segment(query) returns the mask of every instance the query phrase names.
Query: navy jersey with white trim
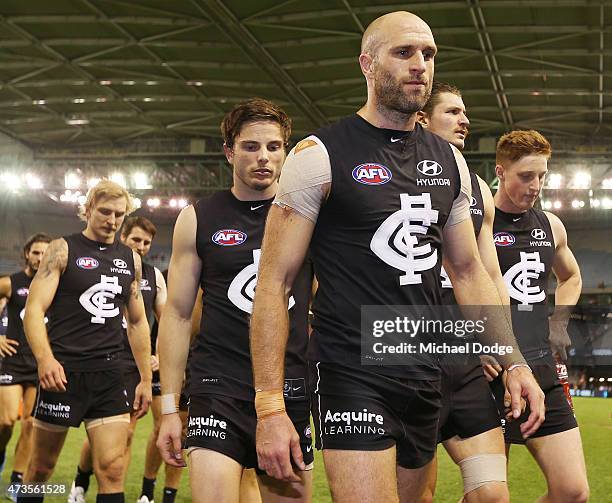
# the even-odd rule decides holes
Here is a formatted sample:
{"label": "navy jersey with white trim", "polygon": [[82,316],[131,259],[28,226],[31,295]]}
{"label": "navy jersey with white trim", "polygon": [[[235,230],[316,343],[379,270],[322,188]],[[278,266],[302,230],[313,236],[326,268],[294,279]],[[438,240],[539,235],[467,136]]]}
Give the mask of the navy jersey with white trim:
{"label": "navy jersey with white trim", "polygon": [[[202,262],[200,285],[203,291],[203,304],[200,331],[193,344],[189,362],[191,394],[214,393],[245,400],[254,400],[254,395],[249,340],[249,325],[266,218],[273,200],[251,201],[240,201],[228,190],[198,201],[195,206],[197,221],[197,252]],[[305,388],[307,379],[306,349],[308,342],[307,320],[312,280],[312,265],[307,259],[295,280],[289,300],[290,331],[285,360],[285,379],[299,380],[300,394],[305,400],[308,395]]]}
{"label": "navy jersey with white trim", "polygon": [[[143,262],[142,267],[141,292],[145,308],[145,312],[149,327],[153,327],[155,316],[154,310],[157,293],[156,272],[154,266]],[[124,336],[123,357],[127,370],[135,370],[137,367],[127,335],[127,324],[123,328]],[[153,340],[152,342],[152,351],[153,349]],[[152,329],[149,333],[152,334]],[[154,338],[151,336],[151,340]]]}
{"label": "navy jersey with white trim", "polygon": [[555,244],[552,229],[547,216],[543,211],[533,208],[524,213],[517,214],[509,213],[496,209],[493,232],[500,268],[510,296],[513,328],[520,350],[527,360],[538,358],[550,352],[548,314],[548,285],[555,253]]}
{"label": "navy jersey with white trim", "polygon": [[122,322],[124,307],[129,301],[131,291],[130,287],[135,277],[135,268],[132,250],[118,241],[111,244],[97,242],[89,239],[80,233],[64,237],[68,247],[68,258],[65,270],[61,276],[57,290],[48,312],[49,321],[48,332],[51,345],[55,358],[63,364],[65,368],[73,370],[90,371],[121,367],[120,355],[123,345],[123,337]]}
{"label": "navy jersey with white trim", "polygon": [[[480,185],[477,175],[471,172],[470,173],[470,177],[472,192],[472,199],[470,205],[470,213],[476,237],[478,239],[484,218],[484,202]],[[442,303],[446,305],[456,305],[457,303],[450,280],[444,268],[442,268],[441,276],[442,278]]]}
{"label": "navy jersey with white trim", "polygon": [[[310,248],[319,285],[313,307],[314,317],[309,356],[310,360],[360,365],[361,307],[367,305],[437,305],[441,303],[440,273],[442,257],[442,232],[461,189],[461,180],[456,158],[451,146],[439,137],[426,131],[418,124],[413,132],[388,130],[375,127],[356,114],[314,133],[325,147],[331,163],[331,187],[329,196],[320,208]],[[406,367],[371,367],[376,372],[420,378],[439,372],[434,356],[423,355],[422,365]]]}
{"label": "navy jersey with white trim", "polygon": [[27,275],[24,270],[10,275],[11,287],[11,296],[7,304],[8,324],[7,333],[7,337],[15,340],[19,342],[19,346],[16,346],[17,354],[31,356],[32,352],[25,336],[23,321],[26,303],[31,283],[33,278]]}

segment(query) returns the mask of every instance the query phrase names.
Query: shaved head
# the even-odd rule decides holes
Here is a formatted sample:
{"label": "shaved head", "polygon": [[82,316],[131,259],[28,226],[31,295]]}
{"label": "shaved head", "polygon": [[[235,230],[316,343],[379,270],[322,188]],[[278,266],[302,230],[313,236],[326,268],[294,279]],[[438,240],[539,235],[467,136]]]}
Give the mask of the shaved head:
{"label": "shaved head", "polygon": [[383,44],[387,41],[387,36],[396,30],[400,29],[409,30],[416,33],[421,32],[429,34],[433,37],[430,27],[419,17],[407,11],[398,11],[383,15],[374,20],[367,28],[362,37],[361,54],[368,54],[374,58]]}

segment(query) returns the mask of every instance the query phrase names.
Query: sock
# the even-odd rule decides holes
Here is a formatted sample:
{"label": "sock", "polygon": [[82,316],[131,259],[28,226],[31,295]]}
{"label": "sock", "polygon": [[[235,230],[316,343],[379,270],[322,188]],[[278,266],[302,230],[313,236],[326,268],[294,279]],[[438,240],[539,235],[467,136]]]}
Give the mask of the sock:
{"label": "sock", "polygon": [[155,478],[151,479],[143,477],[142,488],[140,497],[145,496],[150,500],[154,500],[154,491],[156,480]]}
{"label": "sock", "polygon": [[14,470],[11,474],[10,481],[12,483],[21,483],[23,479],[23,473],[15,471]]}
{"label": "sock", "polygon": [[165,487],[163,491],[163,498],[162,503],[174,503],[176,497],[177,491],[177,489]]}
{"label": "sock", "polygon": [[43,503],[45,497],[41,496],[18,496],[17,501],[17,503]]}
{"label": "sock", "polygon": [[125,503],[124,493],[120,491],[120,493],[98,494],[96,498],[96,503]]}
{"label": "sock", "polygon": [[90,478],[93,472],[82,471],[77,464],[77,474],[74,481],[75,486],[83,487],[84,492],[87,492],[88,488],[89,488]]}

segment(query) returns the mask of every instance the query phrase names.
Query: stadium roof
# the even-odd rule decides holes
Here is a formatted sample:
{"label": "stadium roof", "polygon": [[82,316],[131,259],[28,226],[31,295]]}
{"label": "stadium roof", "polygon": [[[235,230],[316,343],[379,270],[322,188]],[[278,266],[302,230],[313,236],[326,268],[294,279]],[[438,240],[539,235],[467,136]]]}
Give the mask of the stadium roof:
{"label": "stadium roof", "polygon": [[403,3],[380,0],[171,0],[2,0],[0,7],[0,131],[31,146],[58,145],[73,146],[150,137],[217,136],[220,117],[238,101],[256,94],[283,103],[294,119],[294,129],[298,135],[356,110],[365,100],[365,87],[357,62],[361,34],[369,22],[384,13],[407,8],[423,17],[433,28],[439,50],[436,60],[436,77],[462,88],[472,124],[473,141],[480,136],[493,136],[510,128],[534,128],[574,144],[605,144],[612,136],[612,58],[612,3],[583,0],[496,0],[434,1]]}

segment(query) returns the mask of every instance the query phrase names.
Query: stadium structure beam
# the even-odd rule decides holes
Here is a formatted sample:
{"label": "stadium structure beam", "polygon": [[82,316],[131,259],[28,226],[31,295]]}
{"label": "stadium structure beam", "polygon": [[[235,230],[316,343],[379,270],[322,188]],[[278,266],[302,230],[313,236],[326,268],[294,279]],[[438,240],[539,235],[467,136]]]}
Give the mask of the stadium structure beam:
{"label": "stadium structure beam", "polygon": [[359,19],[356,13],[350,4],[348,0],[341,0],[343,4],[348,12],[350,16],[357,26],[361,32],[362,34],[365,30],[364,26],[362,23]]}
{"label": "stadium structure beam", "polygon": [[488,69],[490,73],[491,82],[496,95],[496,99],[505,125],[509,128],[513,128],[513,118],[510,109],[502,78],[499,73],[499,66],[495,54],[483,13],[478,0],[466,0],[475,29],[476,27],[478,40]]}
{"label": "stadium structure beam", "polygon": [[598,100],[599,110],[599,116],[598,125],[593,134],[597,134],[600,130],[603,124],[604,94],[604,51],[605,39],[604,35],[605,21],[605,14],[604,5],[600,3],[600,14],[599,18],[600,22],[599,41],[599,48],[600,52],[599,57],[599,67],[598,84],[599,96]]}
{"label": "stadium structure beam", "polygon": [[254,36],[227,7],[224,3],[218,0],[192,0],[193,4],[199,6],[205,13],[209,17],[233,39],[241,50],[260,68],[267,73],[282,90],[295,107],[299,110],[311,121],[314,126],[320,126],[327,123],[327,119],[323,113],[318,107],[285,70],[259,42]]}

